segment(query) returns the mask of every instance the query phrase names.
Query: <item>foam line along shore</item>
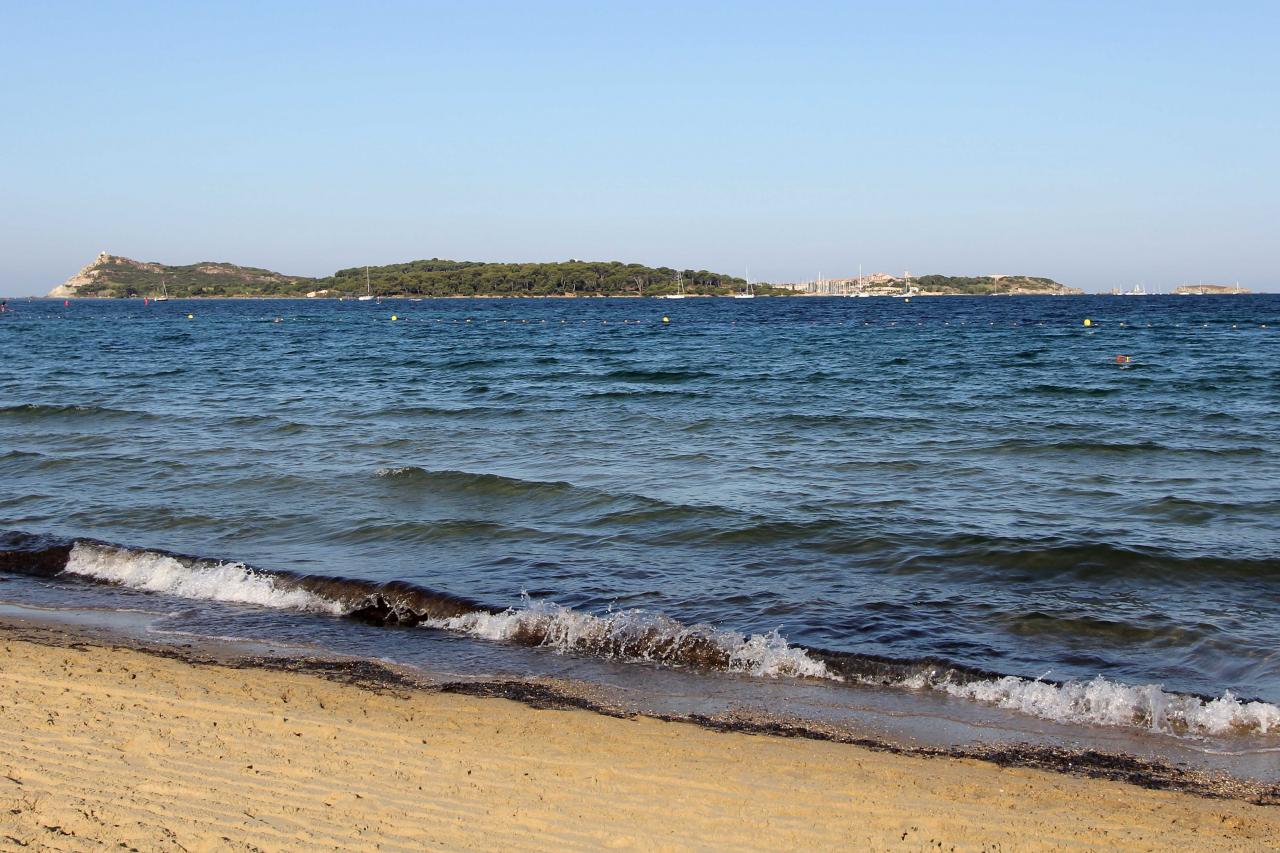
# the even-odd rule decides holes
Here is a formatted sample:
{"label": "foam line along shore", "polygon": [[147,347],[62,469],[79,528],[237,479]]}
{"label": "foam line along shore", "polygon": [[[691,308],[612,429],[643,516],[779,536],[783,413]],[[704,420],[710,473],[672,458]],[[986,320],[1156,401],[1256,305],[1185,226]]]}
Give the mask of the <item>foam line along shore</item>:
{"label": "foam line along shore", "polygon": [[747,674],[756,677],[816,679],[865,688],[932,690],[1049,719],[1101,726],[1137,727],[1174,736],[1234,733],[1280,736],[1280,708],[1263,701],[1237,697],[1228,692],[1216,697],[1168,693],[1156,685],[1132,686],[1102,678],[1065,682],[978,670],[937,659],[899,659],[810,648],[792,644],[776,632],[751,635],[705,625],[688,625],[664,614],[619,610],[596,616],[546,601],[530,601],[518,608],[502,609],[402,581],[383,582],[266,570],[239,563],[204,559],[82,540],[58,541],[52,538],[12,532],[0,538],[0,569],[40,576],[83,579],[176,598],[244,604],[279,610],[327,614],[379,625],[416,626],[544,649],[638,663]]}

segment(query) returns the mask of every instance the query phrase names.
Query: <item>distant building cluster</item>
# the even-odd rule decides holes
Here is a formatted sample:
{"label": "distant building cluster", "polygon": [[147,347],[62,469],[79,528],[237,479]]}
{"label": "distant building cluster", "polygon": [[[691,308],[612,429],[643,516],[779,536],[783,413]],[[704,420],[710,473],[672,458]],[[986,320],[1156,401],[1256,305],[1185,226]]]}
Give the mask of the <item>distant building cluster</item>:
{"label": "distant building cluster", "polygon": [[897,295],[906,290],[906,279],[883,273],[872,273],[865,276],[841,278],[827,278],[820,275],[814,279],[807,281],[777,284],[772,286],[810,295],[835,296],[878,295]]}

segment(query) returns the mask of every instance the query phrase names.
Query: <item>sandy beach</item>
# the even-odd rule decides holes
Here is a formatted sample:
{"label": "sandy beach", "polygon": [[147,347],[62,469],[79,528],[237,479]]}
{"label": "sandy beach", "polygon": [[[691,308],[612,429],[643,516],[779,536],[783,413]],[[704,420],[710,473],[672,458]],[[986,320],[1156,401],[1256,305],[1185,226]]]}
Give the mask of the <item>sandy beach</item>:
{"label": "sandy beach", "polygon": [[645,718],[621,719],[583,710],[542,710],[512,701],[373,684],[340,683],[319,674],[208,664],[85,640],[47,642],[7,630],[0,669],[0,848],[53,850],[454,849],[1165,849],[1185,845],[1209,849],[1263,850],[1280,839],[1280,809],[977,761],[897,755],[837,743],[727,732]]}

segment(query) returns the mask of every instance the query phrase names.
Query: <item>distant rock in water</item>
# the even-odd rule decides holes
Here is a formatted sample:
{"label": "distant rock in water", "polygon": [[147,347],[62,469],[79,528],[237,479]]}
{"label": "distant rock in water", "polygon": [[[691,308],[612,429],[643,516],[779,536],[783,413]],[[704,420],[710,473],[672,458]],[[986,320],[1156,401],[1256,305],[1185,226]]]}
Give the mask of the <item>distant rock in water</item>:
{"label": "distant rock in water", "polygon": [[1232,295],[1239,294],[1243,295],[1251,293],[1250,290],[1242,288],[1237,285],[1196,284],[1198,285],[1183,285],[1174,289],[1173,294],[1178,295]]}
{"label": "distant rock in water", "polygon": [[81,297],[136,297],[168,295],[174,297],[300,296],[313,286],[314,279],[287,275],[267,270],[217,262],[205,262],[182,266],[173,266],[152,262],[144,262],[102,252],[88,265],[49,292],[48,296],[56,298]]}

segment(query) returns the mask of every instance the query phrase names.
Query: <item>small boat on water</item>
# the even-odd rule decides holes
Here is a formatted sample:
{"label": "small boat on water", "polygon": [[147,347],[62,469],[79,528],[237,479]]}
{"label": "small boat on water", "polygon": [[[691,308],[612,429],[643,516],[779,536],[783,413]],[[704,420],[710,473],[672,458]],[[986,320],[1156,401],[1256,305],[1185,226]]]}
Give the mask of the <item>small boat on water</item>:
{"label": "small boat on water", "polygon": [[734,299],[751,299],[755,298],[753,288],[750,279],[748,270],[745,277],[746,285],[746,289],[744,292],[731,294]]}
{"label": "small boat on water", "polygon": [[366,268],[366,294],[358,297],[358,301],[370,301],[374,299],[371,289],[370,277],[368,265]]}
{"label": "small boat on water", "polygon": [[162,274],[161,283],[161,294],[151,298],[153,302],[164,302],[169,300],[165,279]]}
{"label": "small boat on water", "polygon": [[666,299],[685,299],[686,297],[683,286],[683,277],[682,273],[678,273],[677,278],[677,292],[675,293],[659,295],[657,298]]}

